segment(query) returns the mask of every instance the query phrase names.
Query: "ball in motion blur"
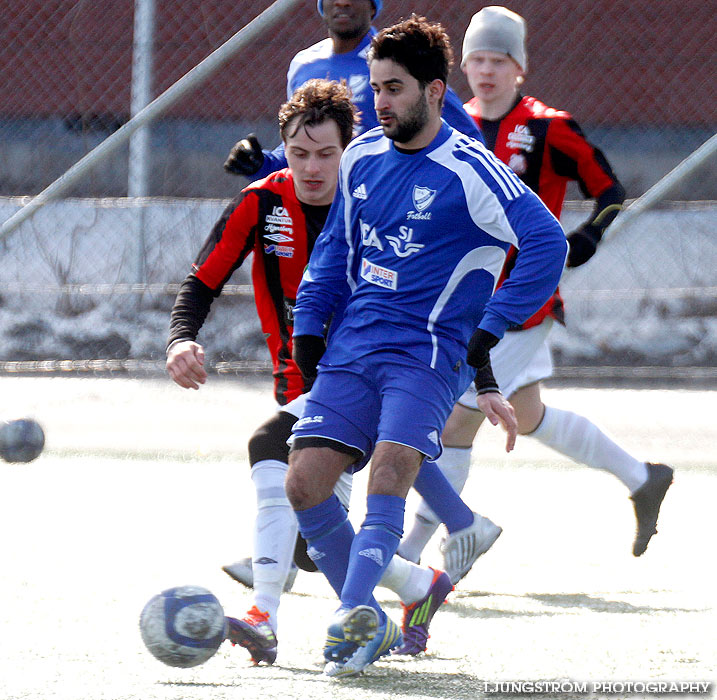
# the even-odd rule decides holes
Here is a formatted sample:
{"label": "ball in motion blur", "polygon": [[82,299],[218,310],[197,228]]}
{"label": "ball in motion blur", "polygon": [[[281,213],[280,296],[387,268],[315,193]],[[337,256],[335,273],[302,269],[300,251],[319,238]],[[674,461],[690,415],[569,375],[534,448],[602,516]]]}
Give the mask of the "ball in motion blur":
{"label": "ball in motion blur", "polygon": [[8,462],[29,462],[38,457],[44,448],[45,436],[42,427],[34,420],[27,418],[10,420],[0,422],[0,456]]}
{"label": "ball in motion blur", "polygon": [[142,638],[148,650],[160,661],[170,666],[188,668],[202,664],[213,656],[225,638],[226,624],[223,608],[216,597],[207,589],[197,586],[182,586],[166,590],[155,596],[145,605],[140,617],[140,629]]}

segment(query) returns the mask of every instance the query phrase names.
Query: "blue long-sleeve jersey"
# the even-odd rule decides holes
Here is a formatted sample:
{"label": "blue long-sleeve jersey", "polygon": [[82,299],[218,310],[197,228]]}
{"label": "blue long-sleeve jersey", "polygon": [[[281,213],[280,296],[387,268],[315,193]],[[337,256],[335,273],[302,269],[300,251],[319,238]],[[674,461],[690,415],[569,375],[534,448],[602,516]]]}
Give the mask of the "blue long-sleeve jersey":
{"label": "blue long-sleeve jersey", "polygon": [[[344,308],[342,320],[332,330],[322,365],[345,365],[368,353],[388,349],[409,354],[440,372],[458,393],[471,381],[474,370],[466,365],[467,342],[477,326],[500,338],[509,326],[523,322],[547,300],[558,284],[568,247],[559,222],[515,174],[480,143],[456,131],[444,123],[431,145],[413,154],[401,153],[378,127],[353,140],[343,155],[339,173],[339,186],[325,226],[316,243],[299,290],[294,311],[294,335],[320,335],[334,310]],[[493,295],[510,244],[520,249],[509,280]]]}
{"label": "blue long-sleeve jersey", "polygon": [[[370,85],[369,70],[366,60],[371,40],[377,31],[372,28],[359,45],[352,51],[345,53],[334,53],[332,40],[327,38],[297,53],[290,63],[287,76],[287,98],[291,97],[296,89],[311,79],[346,80],[352,95],[352,101],[361,113],[357,131],[358,135],[379,125],[374,108],[373,93]],[[460,100],[453,90],[448,87],[443,109],[443,117],[455,129],[482,141],[482,136],[473,119],[467,114]],[[254,177],[258,179],[287,166],[283,142],[274,151],[264,151],[264,161],[261,168]]]}

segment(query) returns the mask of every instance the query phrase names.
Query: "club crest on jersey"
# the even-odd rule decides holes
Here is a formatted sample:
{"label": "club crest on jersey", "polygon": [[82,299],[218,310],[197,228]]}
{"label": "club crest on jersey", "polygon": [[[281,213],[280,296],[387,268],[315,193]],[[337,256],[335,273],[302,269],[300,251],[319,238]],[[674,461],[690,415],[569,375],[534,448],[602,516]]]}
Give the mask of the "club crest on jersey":
{"label": "club crest on jersey", "polygon": [[377,265],[363,258],[361,259],[361,277],[368,282],[375,285],[386,289],[397,290],[397,272],[393,270]]}
{"label": "club crest on jersey", "polygon": [[413,204],[416,210],[407,212],[407,219],[418,219],[427,220],[431,218],[431,213],[426,211],[430,206],[435,198],[437,191],[424,186],[414,185],[412,196]]}
{"label": "club crest on jersey", "polygon": [[352,103],[361,102],[365,101],[369,81],[367,75],[361,74],[353,74],[349,76],[348,85],[351,95]]}

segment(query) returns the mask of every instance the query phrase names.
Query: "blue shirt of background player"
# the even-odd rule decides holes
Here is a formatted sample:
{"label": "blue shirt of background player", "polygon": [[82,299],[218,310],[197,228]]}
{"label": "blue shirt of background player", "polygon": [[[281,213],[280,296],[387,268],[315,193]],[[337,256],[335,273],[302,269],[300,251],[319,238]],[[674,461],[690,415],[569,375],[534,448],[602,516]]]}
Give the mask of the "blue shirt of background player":
{"label": "blue shirt of background player", "polygon": [[[344,53],[334,53],[332,40],[327,38],[297,53],[290,64],[287,76],[287,96],[290,97],[296,89],[311,79],[346,80],[353,96],[352,100],[361,112],[357,133],[360,134],[379,125],[374,108],[373,95],[369,81],[369,70],[365,59],[372,39],[377,32],[372,28],[355,50]],[[443,118],[458,131],[481,141],[483,140],[474,120],[468,115],[456,93],[448,87],[443,108]],[[265,158],[261,168],[253,177],[258,179],[287,166],[283,143],[272,151],[263,151]]]}

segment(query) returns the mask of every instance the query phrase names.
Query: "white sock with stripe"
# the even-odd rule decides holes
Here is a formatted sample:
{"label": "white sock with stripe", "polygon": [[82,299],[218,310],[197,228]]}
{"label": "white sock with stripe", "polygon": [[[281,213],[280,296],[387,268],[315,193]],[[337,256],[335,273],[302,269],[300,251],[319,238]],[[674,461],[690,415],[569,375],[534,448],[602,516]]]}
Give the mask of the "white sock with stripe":
{"label": "white sock with stripe", "polygon": [[257,496],[257,513],[254,526],[254,544],[252,562],[254,586],[254,604],[262,611],[268,612],[272,626],[276,630],[276,616],[282,591],[293,560],[296,538],[298,527],[295,515],[286,495],[284,483],[288,465],[277,460],[262,460],[253,465],[251,473]]}

